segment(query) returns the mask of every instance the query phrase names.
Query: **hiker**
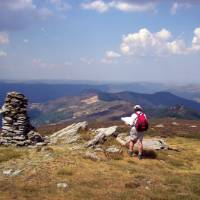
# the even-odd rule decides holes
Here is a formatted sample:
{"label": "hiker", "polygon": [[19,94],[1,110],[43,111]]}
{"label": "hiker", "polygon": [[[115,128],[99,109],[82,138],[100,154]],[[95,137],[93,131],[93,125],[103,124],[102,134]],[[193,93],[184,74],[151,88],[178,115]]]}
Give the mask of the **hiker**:
{"label": "hiker", "polygon": [[142,107],[139,105],[135,105],[134,108],[134,112],[131,116],[131,122],[130,126],[131,126],[130,134],[129,151],[128,150],[129,156],[133,157],[134,155],[133,151],[134,145],[137,141],[138,143],[138,151],[139,151],[138,155],[138,159],[142,159],[143,146],[142,142],[143,140],[144,132],[147,131],[148,127],[148,120],[144,112],[143,111]]}

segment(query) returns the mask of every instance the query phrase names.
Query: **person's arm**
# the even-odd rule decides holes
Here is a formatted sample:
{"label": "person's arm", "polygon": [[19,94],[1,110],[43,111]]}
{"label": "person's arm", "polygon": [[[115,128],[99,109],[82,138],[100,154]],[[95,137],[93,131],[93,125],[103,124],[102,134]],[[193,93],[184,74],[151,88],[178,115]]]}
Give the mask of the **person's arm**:
{"label": "person's arm", "polygon": [[132,120],[132,124],[131,122],[130,126],[135,126],[136,120],[137,120],[137,116],[134,112],[131,116]]}

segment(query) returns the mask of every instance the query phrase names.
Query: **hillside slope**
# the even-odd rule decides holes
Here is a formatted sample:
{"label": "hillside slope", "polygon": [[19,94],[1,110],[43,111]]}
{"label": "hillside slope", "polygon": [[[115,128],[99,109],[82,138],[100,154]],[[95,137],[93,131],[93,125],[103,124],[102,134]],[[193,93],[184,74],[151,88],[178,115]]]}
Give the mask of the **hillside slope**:
{"label": "hillside slope", "polygon": [[103,92],[98,90],[86,90],[78,96],[69,96],[61,98],[42,104],[30,104],[30,113],[34,123],[38,124],[49,123],[56,123],[65,120],[65,121],[80,120],[112,120],[116,119],[120,120],[120,117],[130,115],[133,111],[132,107],[136,104],[141,104],[144,108],[147,113],[150,117],[172,117],[192,119],[200,119],[200,104],[196,102],[178,97],[167,92],[161,92],[153,94],[142,94],[130,92],[110,93]]}
{"label": "hillside slope", "polygon": [[[149,150],[145,151],[143,160],[138,160],[137,157],[129,158],[127,152],[127,148],[118,146],[113,140],[107,140],[102,148],[105,149],[113,145],[121,149],[122,153],[110,156],[104,152],[96,151],[96,155],[102,159],[96,160],[91,158],[85,157],[87,150],[82,149],[72,150],[72,144],[58,145],[53,145],[41,148],[28,148],[0,147],[0,199],[31,200],[39,199],[52,200],[80,200],[100,200],[104,199],[113,200],[120,200],[124,199],[129,200],[135,199],[142,200],[178,200],[176,199],[186,200],[190,199],[195,200],[199,200],[200,192],[200,154],[199,149],[200,141],[196,139],[200,137],[200,126],[199,121],[171,121],[167,119],[151,122],[151,129],[146,133],[145,138],[151,138],[152,134],[159,138],[165,136],[165,140],[169,146],[180,151],[168,150],[155,151]],[[84,144],[88,140],[89,132],[81,132],[81,137],[79,142]],[[186,134],[192,133],[189,139],[183,136],[177,137],[181,130]],[[19,173],[12,176],[8,175],[9,169]],[[162,124],[165,126],[159,128],[155,125]],[[164,135],[172,132],[176,134],[175,135]],[[107,121],[107,126],[111,125],[109,121]],[[103,124],[96,124],[97,127]],[[176,122],[176,125],[172,125],[172,123]]]}

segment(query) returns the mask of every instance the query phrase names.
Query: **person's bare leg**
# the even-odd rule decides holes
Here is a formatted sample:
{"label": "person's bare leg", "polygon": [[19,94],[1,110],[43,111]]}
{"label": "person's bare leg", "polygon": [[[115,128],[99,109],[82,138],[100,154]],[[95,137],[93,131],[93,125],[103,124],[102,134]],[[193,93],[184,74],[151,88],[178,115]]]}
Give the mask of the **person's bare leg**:
{"label": "person's bare leg", "polygon": [[139,150],[138,157],[140,159],[142,159],[143,147],[143,145],[142,140],[139,140],[138,143],[138,152]]}
{"label": "person's bare leg", "polygon": [[130,153],[132,150],[133,152],[134,144],[132,140],[130,140],[129,145],[129,149]]}
{"label": "person's bare leg", "polygon": [[135,142],[132,140],[130,140],[129,145],[129,152],[128,150],[129,156],[133,157],[131,156],[135,156],[134,155],[133,151]]}

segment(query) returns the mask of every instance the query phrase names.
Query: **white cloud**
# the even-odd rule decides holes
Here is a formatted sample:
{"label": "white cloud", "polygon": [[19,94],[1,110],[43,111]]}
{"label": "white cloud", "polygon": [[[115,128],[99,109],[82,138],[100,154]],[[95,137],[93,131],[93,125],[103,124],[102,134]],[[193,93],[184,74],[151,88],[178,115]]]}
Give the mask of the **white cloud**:
{"label": "white cloud", "polygon": [[156,5],[154,1],[149,1],[151,2],[146,1],[142,2],[138,1],[124,1],[120,0],[116,1],[117,0],[107,1],[107,2],[103,0],[95,0],[93,1],[89,1],[85,3],[82,3],[81,5],[83,9],[91,10],[95,10],[101,13],[105,12],[111,9],[114,9],[126,12],[140,12],[144,11],[155,10],[155,5]]}
{"label": "white cloud", "polygon": [[[181,1],[183,2],[179,1],[181,2],[174,2],[172,5],[171,9],[171,13],[172,15],[176,15],[178,10],[183,9],[187,9],[193,6],[193,2],[187,1]],[[198,1],[197,3],[199,3]]]}
{"label": "white cloud", "polygon": [[7,33],[5,32],[0,32],[0,44],[5,44],[9,43],[9,37]]}
{"label": "white cloud", "polygon": [[109,8],[109,4],[108,4],[101,0],[96,0],[92,2],[84,3],[82,4],[82,8],[89,10],[95,10],[101,13],[106,12]]}
{"label": "white cloud", "polygon": [[101,61],[101,62],[105,64],[108,64],[117,63],[117,59],[121,57],[122,56],[118,53],[113,51],[106,51],[105,59],[104,57]]}
{"label": "white cloud", "polygon": [[119,53],[112,51],[107,51],[106,53],[106,57],[110,59],[119,58],[121,55]]}
{"label": "white cloud", "polygon": [[90,65],[94,63],[94,60],[90,58],[85,57],[81,57],[80,60],[83,64],[85,64]]}
{"label": "white cloud", "polygon": [[7,55],[7,53],[1,50],[0,51],[0,57],[6,57]]}
{"label": "white cloud", "polygon": [[171,42],[168,42],[167,45],[168,53],[173,54],[188,54],[189,52],[189,48],[187,48],[184,41],[182,40],[175,40]]}
{"label": "white cloud", "polygon": [[171,36],[171,32],[167,31],[169,30],[163,29],[162,30],[156,33],[156,37],[161,39],[162,40],[166,40],[170,39],[172,35]]}
{"label": "white cloud", "polygon": [[123,36],[121,45],[120,46],[122,54],[128,56],[132,55],[139,56],[148,56],[146,55],[153,56],[174,55],[182,54],[180,55],[188,54],[200,51],[200,28],[196,28],[194,31],[194,35],[191,46],[188,47],[183,39],[178,39],[172,40],[172,36],[171,32],[165,29],[163,29],[158,32],[154,33],[145,28],[144,28],[139,30],[139,31],[135,33],[131,33]]}
{"label": "white cloud", "polygon": [[176,14],[178,7],[179,9],[179,5],[176,1],[175,4],[174,2],[171,8],[171,14],[174,15]]}
{"label": "white cloud", "polygon": [[147,2],[143,4],[135,3],[125,2],[117,1],[113,1],[109,4],[110,8],[114,8],[114,9],[126,12],[140,12],[144,11],[153,10],[155,9],[155,4],[152,2],[147,3],[149,2]]}
{"label": "white cloud", "polygon": [[12,30],[23,29],[32,24],[42,19],[45,19],[51,16],[52,16],[52,11],[48,9],[48,5],[43,1],[36,5],[36,1],[30,0],[0,0],[0,30]]}
{"label": "white cloud", "polygon": [[7,1],[3,1],[1,2],[1,6],[2,6],[10,10],[18,10],[16,11],[20,10],[20,11],[22,10],[29,9],[31,10],[36,8],[36,6],[34,5],[32,0],[5,0]]}
{"label": "white cloud", "polygon": [[194,35],[196,36],[193,37],[192,44],[192,49],[195,51],[199,51],[200,49],[200,28],[196,28],[194,31]]}

